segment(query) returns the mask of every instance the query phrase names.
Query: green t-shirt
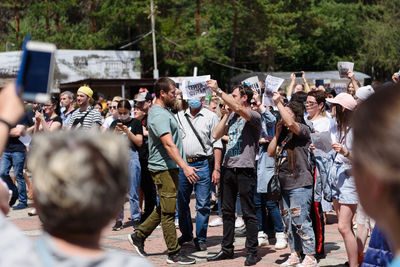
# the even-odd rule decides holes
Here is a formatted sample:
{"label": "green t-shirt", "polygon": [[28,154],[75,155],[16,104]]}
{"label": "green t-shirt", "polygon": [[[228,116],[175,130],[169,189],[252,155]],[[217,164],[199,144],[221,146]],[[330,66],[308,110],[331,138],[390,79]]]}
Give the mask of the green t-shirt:
{"label": "green t-shirt", "polygon": [[159,106],[153,106],[150,110],[148,117],[148,139],[149,151],[148,168],[154,170],[164,170],[178,168],[178,166],[169,156],[167,152],[160,139],[161,136],[165,134],[170,133],[172,136],[173,141],[176,145],[183,159],[185,159],[182,141],[180,137],[179,130],[179,126],[177,121],[172,112],[167,109],[163,108]]}

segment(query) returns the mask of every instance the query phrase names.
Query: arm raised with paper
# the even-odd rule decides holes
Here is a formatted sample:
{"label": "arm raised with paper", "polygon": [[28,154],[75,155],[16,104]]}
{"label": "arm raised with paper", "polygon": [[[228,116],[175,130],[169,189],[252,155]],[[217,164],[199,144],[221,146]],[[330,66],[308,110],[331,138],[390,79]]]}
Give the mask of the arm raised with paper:
{"label": "arm raised with paper", "polygon": [[208,87],[212,89],[213,91],[217,93],[217,95],[223,99],[226,105],[228,105],[231,110],[247,120],[248,121],[250,121],[250,111],[249,113],[250,106],[246,103],[249,103],[252,96],[252,94],[249,100],[248,98],[249,98],[247,94],[243,91],[245,86],[241,85],[233,89],[232,95],[229,95],[222,91],[218,86],[218,84],[216,80],[207,80],[207,83]]}
{"label": "arm raised with paper", "polygon": [[300,128],[299,124],[295,121],[295,115],[290,108],[285,107],[283,104],[282,98],[280,94],[278,92],[274,92],[273,100],[278,109],[279,112],[282,118],[282,120],[285,126],[289,128],[290,131],[297,135],[301,134],[300,133]]}

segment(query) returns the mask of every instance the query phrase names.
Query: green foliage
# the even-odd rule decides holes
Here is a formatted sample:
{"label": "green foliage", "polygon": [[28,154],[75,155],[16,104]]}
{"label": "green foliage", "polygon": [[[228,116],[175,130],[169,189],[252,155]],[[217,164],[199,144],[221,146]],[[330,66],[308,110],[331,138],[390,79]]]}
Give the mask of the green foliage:
{"label": "green foliage", "polygon": [[[190,76],[195,66],[199,67],[199,74],[211,74],[227,86],[232,75],[238,75],[240,71],[227,68],[215,62],[240,68],[261,71],[333,70],[338,60],[355,61],[355,69],[371,74],[374,78],[382,80],[388,78],[399,66],[397,60],[400,55],[400,19],[397,11],[400,4],[400,0],[271,0],[155,0],[156,16],[156,35],[158,59],[158,67],[161,75],[176,76]],[[5,42],[15,44],[14,50],[21,46],[24,35],[31,33],[33,39],[52,42],[62,49],[116,49],[137,39],[150,31],[150,0],[89,0],[85,1],[73,0],[3,0],[0,4],[0,49],[5,50]],[[151,34],[147,37],[125,48],[141,52],[142,77],[152,77],[153,65],[153,56]],[[195,14],[199,3],[199,15]]]}

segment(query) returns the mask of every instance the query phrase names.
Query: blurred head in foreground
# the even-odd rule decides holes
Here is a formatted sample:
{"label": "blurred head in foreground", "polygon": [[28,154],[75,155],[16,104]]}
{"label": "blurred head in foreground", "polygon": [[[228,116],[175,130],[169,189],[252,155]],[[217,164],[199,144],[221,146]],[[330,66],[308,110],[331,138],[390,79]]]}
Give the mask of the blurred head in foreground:
{"label": "blurred head in foreground", "polygon": [[84,239],[84,236],[95,235],[100,235],[101,230],[115,217],[123,203],[128,186],[128,145],[122,137],[106,133],[69,131],[46,134],[37,135],[33,142],[28,159],[28,166],[31,171],[34,180],[35,200],[40,218],[43,223],[44,230],[50,234],[64,239],[73,238]]}
{"label": "blurred head in foreground", "polygon": [[400,86],[397,85],[380,90],[371,96],[357,108],[353,118],[354,137],[353,152],[353,169],[357,188],[360,200],[365,210],[372,218],[376,220],[377,224],[385,233],[395,247],[394,251],[398,251],[400,247],[400,228],[398,227],[400,219],[400,104]]}

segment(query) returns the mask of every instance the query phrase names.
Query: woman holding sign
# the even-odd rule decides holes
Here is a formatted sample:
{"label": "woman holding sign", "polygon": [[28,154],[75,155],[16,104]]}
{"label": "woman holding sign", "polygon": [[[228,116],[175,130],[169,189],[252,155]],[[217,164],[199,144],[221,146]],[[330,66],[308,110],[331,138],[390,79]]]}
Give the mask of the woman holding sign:
{"label": "woman holding sign", "polygon": [[[308,159],[309,153],[309,147],[311,143],[311,129],[305,124],[304,117],[303,104],[293,101],[285,107],[279,93],[275,92],[273,98],[274,103],[277,107],[282,118],[276,125],[276,134],[273,138],[268,147],[268,156],[276,156],[276,168],[278,168],[278,176],[281,184],[283,205],[282,216],[286,226],[286,230],[290,247],[292,253],[287,260],[280,266],[317,266],[317,261],[314,256],[315,252],[315,238],[310,215],[310,209],[312,204],[313,186],[313,179],[311,166]],[[306,256],[300,264],[300,257],[302,251]]]}

